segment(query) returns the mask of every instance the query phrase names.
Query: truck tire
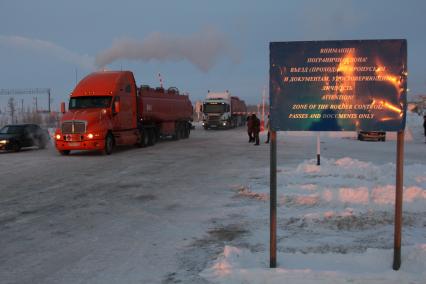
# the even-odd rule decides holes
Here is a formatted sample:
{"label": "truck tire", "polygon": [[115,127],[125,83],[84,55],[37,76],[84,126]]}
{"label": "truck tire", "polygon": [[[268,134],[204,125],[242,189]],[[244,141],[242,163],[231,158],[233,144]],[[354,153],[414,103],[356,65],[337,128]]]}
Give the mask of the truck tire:
{"label": "truck tire", "polygon": [[148,129],[144,129],[139,131],[140,139],[137,143],[136,145],[139,147],[146,147],[148,146],[150,142],[149,131]]}
{"label": "truck tire", "polygon": [[181,125],[178,121],[178,123],[176,123],[175,130],[175,132],[172,137],[173,140],[180,140],[182,138],[181,135]]}
{"label": "truck tire", "polygon": [[142,132],[142,147],[146,147],[149,146],[150,140],[149,135],[149,131],[148,129],[144,129]]}
{"label": "truck tire", "polygon": [[140,148],[142,147],[146,147],[148,142],[147,143],[146,130],[139,130],[139,139],[137,143],[136,142],[136,146]]}
{"label": "truck tire", "polygon": [[180,126],[180,135],[181,139],[185,139],[186,137],[186,127],[184,123],[181,123]]}
{"label": "truck tire", "polygon": [[104,147],[103,154],[108,155],[110,155],[112,153],[114,146],[114,140],[113,136],[110,133],[106,135],[105,141],[105,145]]}
{"label": "truck tire", "polygon": [[190,125],[187,123],[185,123],[185,127],[184,136],[185,139],[189,138],[190,134]]}
{"label": "truck tire", "polygon": [[158,138],[157,133],[155,128],[151,128],[153,129],[149,129],[149,145],[155,145],[157,142]]}

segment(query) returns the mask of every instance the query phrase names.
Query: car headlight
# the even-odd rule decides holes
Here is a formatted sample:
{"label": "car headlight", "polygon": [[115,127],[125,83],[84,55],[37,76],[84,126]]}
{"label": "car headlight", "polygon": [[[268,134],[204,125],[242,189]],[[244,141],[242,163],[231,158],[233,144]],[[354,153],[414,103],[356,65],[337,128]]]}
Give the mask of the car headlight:
{"label": "car headlight", "polygon": [[3,144],[1,145],[6,144],[8,143],[8,140],[0,140],[0,144]]}

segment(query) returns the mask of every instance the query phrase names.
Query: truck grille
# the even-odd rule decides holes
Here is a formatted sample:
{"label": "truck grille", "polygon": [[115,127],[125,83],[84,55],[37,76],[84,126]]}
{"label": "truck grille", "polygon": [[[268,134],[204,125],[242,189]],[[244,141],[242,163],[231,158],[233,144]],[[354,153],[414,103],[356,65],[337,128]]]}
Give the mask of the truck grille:
{"label": "truck grille", "polygon": [[82,134],[86,132],[86,123],[83,121],[67,121],[62,123],[62,133],[65,134]]}
{"label": "truck grille", "polygon": [[219,122],[220,118],[220,116],[208,116],[208,121],[211,122]]}

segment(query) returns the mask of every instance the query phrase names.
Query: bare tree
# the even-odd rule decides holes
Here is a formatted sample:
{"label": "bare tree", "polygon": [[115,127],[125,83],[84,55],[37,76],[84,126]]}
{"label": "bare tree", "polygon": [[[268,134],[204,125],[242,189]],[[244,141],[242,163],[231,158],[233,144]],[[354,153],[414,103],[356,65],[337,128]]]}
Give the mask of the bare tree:
{"label": "bare tree", "polygon": [[57,123],[58,119],[58,113],[56,112],[52,112],[45,116],[44,120],[44,124],[48,127],[55,127]]}
{"label": "bare tree", "polygon": [[13,97],[10,97],[8,101],[8,105],[9,113],[11,116],[12,123],[15,123],[16,121],[15,115],[16,111],[16,107],[15,102]]}
{"label": "bare tree", "polygon": [[31,117],[31,123],[40,124],[42,123],[42,117],[40,113],[38,112],[36,111],[38,110],[33,110]]}

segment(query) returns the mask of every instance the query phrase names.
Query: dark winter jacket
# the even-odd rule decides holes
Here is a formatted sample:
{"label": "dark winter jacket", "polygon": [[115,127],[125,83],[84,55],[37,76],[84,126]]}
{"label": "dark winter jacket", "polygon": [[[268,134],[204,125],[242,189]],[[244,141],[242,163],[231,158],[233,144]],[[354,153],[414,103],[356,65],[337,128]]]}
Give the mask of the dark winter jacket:
{"label": "dark winter jacket", "polygon": [[255,116],[252,117],[253,123],[253,132],[260,132],[260,120]]}
{"label": "dark winter jacket", "polygon": [[253,130],[253,120],[251,116],[248,116],[247,119],[247,130],[248,132],[252,132]]}

